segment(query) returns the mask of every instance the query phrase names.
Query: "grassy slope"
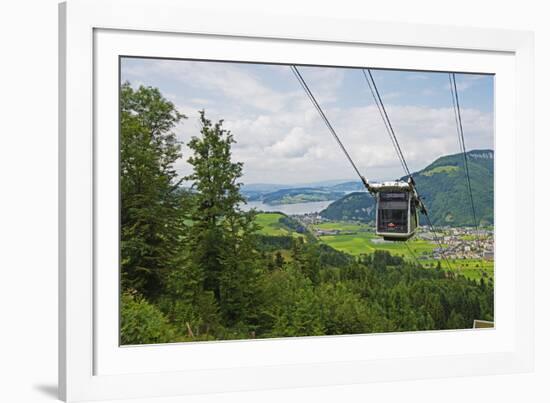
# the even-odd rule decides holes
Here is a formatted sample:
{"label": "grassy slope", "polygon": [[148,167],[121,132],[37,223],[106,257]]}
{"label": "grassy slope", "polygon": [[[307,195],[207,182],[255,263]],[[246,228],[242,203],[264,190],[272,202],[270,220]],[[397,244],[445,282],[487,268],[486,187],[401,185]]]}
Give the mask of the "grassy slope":
{"label": "grassy slope", "polygon": [[284,215],[280,213],[259,213],[256,217],[256,223],[261,227],[259,233],[263,235],[276,236],[286,236],[290,235],[294,237],[303,237],[303,235],[293,231],[289,228],[279,221]]}
{"label": "grassy slope", "polygon": [[259,213],[256,217],[256,222],[261,228],[259,232],[265,235],[277,236],[284,235],[289,235],[288,229],[278,221],[283,215],[279,213]]}
{"label": "grassy slope", "polygon": [[[417,190],[422,196],[430,214],[430,218],[435,225],[451,225],[455,226],[472,225],[472,215],[468,189],[465,177],[463,155],[458,153],[439,158],[423,170],[413,173],[417,186]],[[493,162],[491,150],[474,150],[468,152],[468,164],[475,207],[478,221],[483,225],[490,225],[493,221]],[[424,217],[420,216],[421,223],[424,223]],[[485,154],[486,158],[482,158]]]}
{"label": "grassy slope", "polygon": [[458,167],[456,166],[439,166],[429,170],[423,171],[422,174],[424,176],[433,176],[434,174],[443,173],[450,173],[458,171]]}

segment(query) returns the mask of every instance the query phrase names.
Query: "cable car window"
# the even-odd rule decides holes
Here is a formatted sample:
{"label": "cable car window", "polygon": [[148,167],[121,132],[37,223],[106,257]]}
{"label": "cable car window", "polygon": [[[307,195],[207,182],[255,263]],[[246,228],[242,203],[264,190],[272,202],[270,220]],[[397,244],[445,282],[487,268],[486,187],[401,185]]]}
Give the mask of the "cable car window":
{"label": "cable car window", "polygon": [[378,231],[385,233],[407,233],[407,226],[408,210],[379,210],[378,223]]}
{"label": "cable car window", "polygon": [[385,233],[408,233],[408,221],[409,207],[408,194],[404,192],[385,192],[379,194],[378,217],[378,231]]}

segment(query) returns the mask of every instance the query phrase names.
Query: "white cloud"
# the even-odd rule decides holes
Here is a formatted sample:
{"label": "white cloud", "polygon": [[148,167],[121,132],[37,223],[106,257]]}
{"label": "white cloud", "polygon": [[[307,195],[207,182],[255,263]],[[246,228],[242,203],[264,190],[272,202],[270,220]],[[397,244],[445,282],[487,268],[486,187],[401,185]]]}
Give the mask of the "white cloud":
{"label": "white cloud", "polygon": [[[459,92],[467,90],[475,85],[478,81],[487,77],[486,75],[463,74],[465,75],[455,76],[456,86]],[[445,90],[449,90],[450,83],[447,83],[444,88]]]}
{"label": "white cloud", "polygon": [[344,70],[336,68],[298,67],[299,71],[321,105],[326,105],[337,101],[338,99],[337,92],[344,80]]}
{"label": "white cloud", "polygon": [[[315,111],[314,119],[310,119],[310,106],[300,110],[286,111],[276,116],[261,115],[254,119],[227,119],[225,126],[231,130],[237,142],[234,148],[235,159],[244,162],[245,182],[260,182],[289,183],[346,178],[355,179],[355,174],[336,142]],[[398,178],[404,175],[393,146],[375,106],[345,109],[329,108],[326,112],[345,146],[361,171],[369,178],[377,180]],[[387,110],[409,167],[413,171],[424,167],[440,156],[459,152],[458,143],[454,119],[450,108],[405,107],[388,105]],[[472,109],[463,109],[463,120],[466,144],[469,149],[483,147],[492,142],[492,121],[491,116]]]}
{"label": "white cloud", "polygon": [[229,63],[216,63],[164,61],[158,61],[153,67],[156,71],[160,71],[170,75],[186,84],[197,88],[204,89],[219,93],[219,97],[223,96],[242,105],[247,105],[263,111],[276,112],[282,109],[292,94],[281,93],[265,85],[251,73]]}
{"label": "white cloud", "polygon": [[272,154],[278,157],[283,157],[294,158],[303,157],[308,153],[309,149],[314,143],[312,136],[304,133],[304,129],[300,127],[293,127],[290,131],[282,140],[278,141],[273,145],[267,148],[266,150],[268,154]]}
{"label": "white cloud", "polygon": [[[184,143],[200,131],[197,109],[206,105],[207,117],[212,120],[224,119],[224,127],[231,130],[237,143],[233,147],[233,159],[244,162],[244,182],[298,183],[334,179],[356,179],[354,171],[309,100],[286,66],[268,66],[279,81],[289,79],[285,86],[276,85],[253,73],[234,64],[157,61],[149,64],[149,73],[143,69],[134,69],[132,74],[159,74],[168,82],[174,82],[201,90],[200,95],[184,99],[178,97],[178,109],[190,117],[176,128],[177,137]],[[404,175],[401,166],[376,106],[344,106],[337,101],[344,77],[344,71],[337,69],[317,69],[302,67],[300,71],[321,103],[326,114],[360,170],[370,179],[393,179]],[[412,171],[420,169],[442,155],[459,152],[453,111],[450,107],[438,108],[391,105],[392,94],[385,94],[387,110],[406,159]],[[461,110],[467,149],[492,147],[493,125],[492,114],[466,108]],[[184,146],[184,157],[175,166],[183,176],[191,171],[186,161],[190,151]],[[427,73],[418,75],[417,79],[426,80]],[[165,92],[178,93],[170,87]],[[399,102],[399,94],[392,96]]]}
{"label": "white cloud", "polygon": [[424,81],[429,79],[429,75],[428,74],[418,73],[416,74],[410,74],[406,76],[406,79],[415,81],[416,80],[420,80]]}

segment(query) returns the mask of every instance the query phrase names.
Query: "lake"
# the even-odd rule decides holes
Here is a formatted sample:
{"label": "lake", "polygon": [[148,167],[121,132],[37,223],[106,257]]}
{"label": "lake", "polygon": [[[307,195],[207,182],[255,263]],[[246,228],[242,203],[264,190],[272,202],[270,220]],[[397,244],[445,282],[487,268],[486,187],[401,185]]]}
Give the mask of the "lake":
{"label": "lake", "polygon": [[319,212],[324,209],[334,201],[324,201],[300,203],[288,204],[271,205],[258,201],[250,201],[245,204],[242,204],[241,207],[245,212],[254,208],[259,211],[270,212],[281,212],[290,215],[303,214]]}

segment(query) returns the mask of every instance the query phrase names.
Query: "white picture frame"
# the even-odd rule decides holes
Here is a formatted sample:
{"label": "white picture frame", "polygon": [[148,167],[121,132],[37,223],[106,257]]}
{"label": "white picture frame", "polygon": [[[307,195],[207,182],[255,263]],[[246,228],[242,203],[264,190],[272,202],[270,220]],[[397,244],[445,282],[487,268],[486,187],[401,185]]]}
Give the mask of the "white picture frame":
{"label": "white picture frame", "polygon": [[[296,19],[273,15],[220,13],[187,9],[184,4],[168,0],[72,0],[60,5],[60,142],[60,158],[59,391],[66,401],[162,396],[243,390],[344,384],[451,376],[522,372],[533,370],[533,337],[533,193],[533,38],[531,33],[497,30],[311,18]],[[363,65],[368,54],[370,66],[434,70],[496,73],[496,198],[496,243],[495,329],[265,340],[124,347],[118,346],[118,250],[116,246],[117,205],[110,202],[118,195],[117,146],[118,81],[117,58],[125,54],[163,57],[350,65]],[[521,192],[505,190],[517,188],[521,178]]]}

